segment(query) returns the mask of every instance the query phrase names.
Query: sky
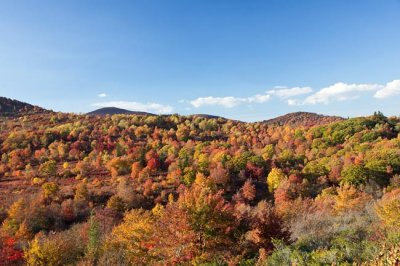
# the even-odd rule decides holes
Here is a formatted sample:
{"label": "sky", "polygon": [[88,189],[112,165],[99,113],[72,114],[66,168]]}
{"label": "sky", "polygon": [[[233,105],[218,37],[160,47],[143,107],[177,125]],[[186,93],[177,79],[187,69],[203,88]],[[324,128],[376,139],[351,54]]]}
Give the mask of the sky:
{"label": "sky", "polygon": [[211,114],[246,121],[258,121],[297,111],[305,111],[348,117],[367,115],[379,110],[388,115],[400,115],[400,0],[251,0],[148,0],[144,1],[72,0],[45,1],[41,0],[0,0],[0,95],[27,102],[57,111],[83,113],[102,107],[111,106],[154,113]]}

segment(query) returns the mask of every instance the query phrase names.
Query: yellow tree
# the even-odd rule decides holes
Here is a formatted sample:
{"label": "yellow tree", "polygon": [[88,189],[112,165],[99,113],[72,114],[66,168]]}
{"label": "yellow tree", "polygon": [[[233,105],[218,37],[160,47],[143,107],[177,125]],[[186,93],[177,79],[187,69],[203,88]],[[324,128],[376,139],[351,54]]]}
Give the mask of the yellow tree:
{"label": "yellow tree", "polygon": [[264,149],[262,151],[262,156],[264,160],[267,160],[272,159],[275,153],[274,146],[271,144],[267,144],[269,145],[266,145]]}
{"label": "yellow tree", "polygon": [[48,182],[42,185],[42,190],[44,198],[46,199],[55,197],[57,193],[59,190],[59,186],[54,182]]}
{"label": "yellow tree", "polygon": [[390,228],[400,228],[400,189],[395,189],[390,192],[386,193],[382,198],[382,199],[378,201],[375,208],[378,215],[384,223],[384,224]]}
{"label": "yellow tree", "polygon": [[335,211],[335,212],[339,213],[350,210],[354,210],[361,209],[373,198],[364,192],[357,190],[354,186],[347,184],[345,184],[338,188],[337,189],[337,194],[335,197],[335,203],[333,207]]}
{"label": "yellow tree", "polygon": [[24,255],[27,265],[38,266],[47,266],[70,265],[76,265],[79,259],[83,257],[85,248],[85,242],[80,231],[82,230],[80,225],[76,225],[68,230],[45,236],[43,233],[38,233],[25,250]]}
{"label": "yellow tree", "polygon": [[281,169],[277,168],[272,168],[271,172],[268,174],[267,179],[268,188],[270,192],[272,192],[277,188],[278,188],[282,181],[283,181],[287,178],[286,176]]}
{"label": "yellow tree", "polygon": [[2,226],[5,230],[11,234],[13,234],[19,229],[20,225],[25,217],[24,213],[26,208],[26,203],[23,198],[20,198],[20,199],[14,202],[10,207],[8,211],[8,218],[4,221]]}
{"label": "yellow tree", "polygon": [[149,255],[149,249],[152,247],[150,238],[153,232],[153,228],[154,220],[151,212],[140,209],[134,209],[126,214],[122,223],[113,229],[111,236],[105,243],[105,250],[121,250],[125,253],[126,257],[131,265],[148,265],[152,259]]}
{"label": "yellow tree", "polygon": [[74,199],[77,201],[83,201],[88,200],[89,196],[89,192],[87,186],[87,179],[83,179],[81,183],[76,186],[75,194]]}

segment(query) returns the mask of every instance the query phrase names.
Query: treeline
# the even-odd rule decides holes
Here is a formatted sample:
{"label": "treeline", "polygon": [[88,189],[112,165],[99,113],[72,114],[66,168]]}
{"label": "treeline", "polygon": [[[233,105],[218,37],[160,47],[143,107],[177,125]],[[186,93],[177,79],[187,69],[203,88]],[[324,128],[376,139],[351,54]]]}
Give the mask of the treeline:
{"label": "treeline", "polygon": [[276,126],[263,123],[245,123],[218,118],[172,116],[150,116],[118,115],[98,117],[58,113],[37,114],[1,121],[0,145],[1,149],[0,176],[0,256],[4,265],[298,265],[362,264],[371,265],[398,262],[400,231],[400,120],[395,117],[389,118],[378,112],[369,117],[349,119],[320,126]]}

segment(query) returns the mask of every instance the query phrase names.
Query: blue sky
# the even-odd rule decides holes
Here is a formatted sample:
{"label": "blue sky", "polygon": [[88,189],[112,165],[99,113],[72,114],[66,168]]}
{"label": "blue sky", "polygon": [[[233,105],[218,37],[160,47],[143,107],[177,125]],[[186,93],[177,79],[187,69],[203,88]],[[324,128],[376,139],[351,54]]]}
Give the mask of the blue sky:
{"label": "blue sky", "polygon": [[206,0],[90,1],[61,1],[0,1],[0,95],[25,101],[58,111],[83,112],[110,105],[158,113],[208,113],[248,121],[261,120],[294,111],[309,111],[326,114],[346,116],[368,115],[379,109],[388,115],[399,115],[400,81],[400,0],[337,0],[333,1],[307,0],[303,1],[285,0],[266,1]]}

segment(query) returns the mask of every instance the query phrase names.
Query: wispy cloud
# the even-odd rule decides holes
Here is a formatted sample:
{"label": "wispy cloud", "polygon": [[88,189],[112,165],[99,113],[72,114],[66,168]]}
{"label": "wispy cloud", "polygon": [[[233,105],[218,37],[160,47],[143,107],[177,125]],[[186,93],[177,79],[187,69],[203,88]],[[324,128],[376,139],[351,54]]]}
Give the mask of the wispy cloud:
{"label": "wispy cloud", "polygon": [[97,95],[98,97],[103,98],[109,96],[105,93],[101,93]]}
{"label": "wispy cloud", "polygon": [[313,91],[311,87],[299,87],[287,88],[280,86],[279,87],[275,87],[275,89],[267,91],[267,94],[279,96],[277,97],[282,98],[284,99],[296,96],[312,93]]}
{"label": "wispy cloud", "polygon": [[376,98],[380,98],[380,99],[389,97],[393,95],[397,95],[400,94],[400,80],[394,80],[390,82],[389,82],[382,88],[377,91],[374,96]]}
{"label": "wispy cloud", "polygon": [[302,105],[302,101],[295,99],[288,99],[287,102],[288,105],[291,106]]}
{"label": "wispy cloud", "polygon": [[92,106],[99,107],[116,107],[125,109],[133,111],[137,111],[150,112],[160,114],[165,114],[172,113],[174,109],[173,108],[173,107],[169,105],[165,105],[157,103],[142,103],[138,102],[122,101],[111,101],[107,102],[101,102],[92,104]]}
{"label": "wispy cloud", "polygon": [[241,104],[248,103],[248,104],[253,103],[264,103],[268,101],[271,97],[270,95],[266,94],[258,94],[253,96],[247,97],[235,97],[231,96],[223,97],[215,97],[211,96],[207,97],[200,97],[196,99],[189,101],[190,104],[195,107],[198,108],[202,106],[221,106],[227,108],[232,108]]}

